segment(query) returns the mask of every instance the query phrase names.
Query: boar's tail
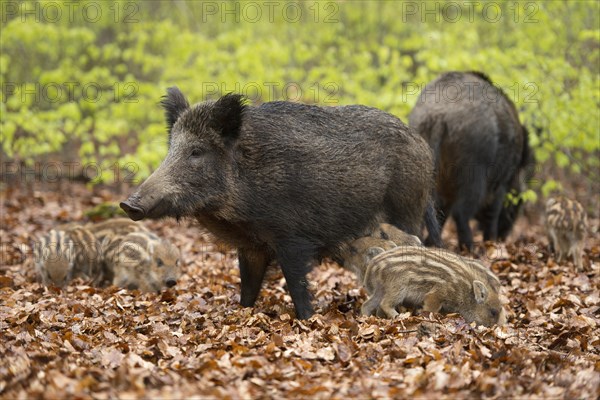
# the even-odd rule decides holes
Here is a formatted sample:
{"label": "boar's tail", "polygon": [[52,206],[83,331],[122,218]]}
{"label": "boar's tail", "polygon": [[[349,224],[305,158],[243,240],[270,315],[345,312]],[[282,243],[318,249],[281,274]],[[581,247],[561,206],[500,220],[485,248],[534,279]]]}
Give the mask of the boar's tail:
{"label": "boar's tail", "polygon": [[442,118],[435,118],[432,116],[428,116],[415,128],[421,135],[425,135],[427,141],[431,149],[434,160],[434,167],[436,176],[440,167],[441,150],[443,141],[446,139],[448,132],[448,127],[445,120]]}
{"label": "boar's tail", "polygon": [[430,199],[427,206],[425,214],[425,225],[428,232],[428,236],[425,242],[426,246],[442,247],[443,245],[441,237],[441,231],[439,222],[438,222],[436,210],[433,200]]}

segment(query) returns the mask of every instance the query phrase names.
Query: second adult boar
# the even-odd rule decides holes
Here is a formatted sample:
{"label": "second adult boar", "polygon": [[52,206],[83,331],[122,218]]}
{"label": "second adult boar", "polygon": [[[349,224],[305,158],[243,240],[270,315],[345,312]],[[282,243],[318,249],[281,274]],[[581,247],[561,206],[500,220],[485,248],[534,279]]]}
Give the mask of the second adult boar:
{"label": "second adult boar", "polygon": [[517,214],[519,204],[505,203],[506,193],[524,190],[527,175],[532,173],[533,155],[529,147],[527,131],[521,123],[513,102],[483,74],[476,72],[450,72],[442,75],[425,87],[409,117],[410,126],[427,139],[434,152],[437,172],[437,202],[440,209],[440,225],[443,226],[447,216],[452,216],[456,224],[460,245],[472,249],[473,239],[469,223],[470,218],[477,218],[486,240],[504,239],[510,231]]}
{"label": "second adult boar", "polygon": [[309,318],[313,313],[306,278],[314,260],[323,255],[334,254],[341,244],[372,231],[379,222],[388,222],[413,235],[419,235],[433,183],[433,161],[429,145],[396,117],[379,110],[363,106],[322,107],[286,102],[269,102],[257,107],[247,106],[240,95],[228,94],[219,99],[190,106],[178,88],[170,88],[163,102],[169,131],[169,151],[161,165],[122,206],[132,219],[171,217],[194,217],[220,240],[238,249],[241,284],[241,305],[252,306],[258,296],[267,266],[275,259],[280,264],[299,318]]}

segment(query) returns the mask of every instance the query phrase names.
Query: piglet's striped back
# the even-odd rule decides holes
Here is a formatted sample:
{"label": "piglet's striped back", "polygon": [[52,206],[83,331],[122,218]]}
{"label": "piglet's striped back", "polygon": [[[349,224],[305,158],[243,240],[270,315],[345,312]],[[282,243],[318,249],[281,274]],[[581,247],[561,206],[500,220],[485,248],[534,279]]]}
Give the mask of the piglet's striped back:
{"label": "piglet's striped back", "polygon": [[391,269],[404,277],[413,275],[413,279],[442,283],[458,284],[464,282],[470,284],[474,280],[480,280],[487,283],[497,291],[500,287],[500,283],[497,277],[486,267],[474,259],[466,258],[445,250],[413,246],[400,246],[377,255],[369,262],[368,274],[379,274],[382,269]]}
{"label": "piglet's striped back", "polygon": [[180,274],[179,250],[169,242],[161,239],[153,233],[146,231],[128,233],[124,236],[120,236],[109,242],[106,248],[106,265],[107,271],[112,277],[113,285],[133,289],[137,288],[143,291],[159,291],[165,286],[170,287],[174,286]]}
{"label": "piglet's striped back", "polygon": [[102,276],[102,255],[100,247],[94,235],[88,230],[80,226],[71,226],[61,230],[53,229],[41,238],[34,248],[34,263],[38,274],[46,285],[51,284],[62,286],[73,278],[79,277],[97,282]]}
{"label": "piglet's striped back", "polygon": [[133,232],[145,232],[149,231],[141,223],[135,222],[127,218],[116,218],[96,223],[91,223],[84,225],[88,230],[93,233],[100,242],[102,242],[106,239],[111,240],[119,236],[124,236]]}
{"label": "piglet's striped back", "polygon": [[151,257],[152,249],[160,243],[160,238],[151,232],[143,231],[138,232],[133,232],[110,241],[105,249],[106,259],[123,262],[129,261],[134,263],[141,260],[147,259]]}
{"label": "piglet's striped back", "polygon": [[37,243],[33,246],[34,258],[34,264],[37,275],[40,277],[44,285],[51,285],[62,286],[70,280],[73,274],[72,264],[74,249],[73,243],[68,235],[64,231],[56,230],[51,230],[45,235],[41,237]]}
{"label": "piglet's striped back", "polygon": [[588,228],[587,216],[581,204],[576,201],[567,198],[563,196],[559,196],[548,200],[546,204],[546,222],[549,227],[559,230],[574,232],[586,232]]}

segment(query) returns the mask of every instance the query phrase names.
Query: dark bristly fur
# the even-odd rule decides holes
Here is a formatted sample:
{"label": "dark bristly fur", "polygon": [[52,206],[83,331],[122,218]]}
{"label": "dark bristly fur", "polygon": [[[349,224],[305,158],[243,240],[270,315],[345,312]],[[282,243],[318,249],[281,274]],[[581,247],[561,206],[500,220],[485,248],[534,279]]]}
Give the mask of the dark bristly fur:
{"label": "dark bristly fur", "polygon": [[212,116],[209,125],[211,129],[217,130],[221,130],[223,138],[226,138],[231,141],[235,140],[239,135],[243,119],[244,111],[246,107],[244,104],[245,99],[242,95],[229,93],[225,95],[216,101],[213,106]]}
{"label": "dark bristly fur", "polygon": [[394,116],[379,110],[363,106],[323,107],[286,102],[269,102],[257,107],[245,106],[241,96],[230,94],[215,102],[205,102],[183,109],[187,102],[178,89],[170,88],[165,101],[168,123],[172,122],[169,153],[161,165],[122,206],[132,219],[171,217],[194,217],[223,242],[237,248],[242,285],[241,305],[252,306],[258,296],[267,265],[274,259],[280,263],[299,318],[309,318],[313,312],[305,277],[318,257],[335,253],[341,244],[371,232],[379,222],[388,222],[411,234],[420,235],[425,211],[433,185],[433,158],[427,143]]}
{"label": "dark bristly fur", "polygon": [[472,249],[473,242],[469,219],[476,217],[483,232],[485,240],[503,239],[509,234],[521,203],[504,205],[507,192],[521,192],[525,187],[525,181],[531,178],[533,171],[533,155],[529,147],[527,130],[521,125],[515,105],[502,91],[494,86],[489,77],[479,72],[450,72],[442,75],[425,87],[409,117],[410,126],[427,140],[434,151],[437,176],[437,190],[436,201],[440,211],[438,215],[441,228],[449,215],[456,221],[460,245]]}
{"label": "dark bristly fur", "polygon": [[161,104],[165,110],[165,114],[169,135],[169,144],[171,140],[171,133],[173,126],[177,120],[178,116],[184,111],[189,108],[189,104],[181,92],[175,87],[171,87],[167,89],[167,95],[162,97]]}

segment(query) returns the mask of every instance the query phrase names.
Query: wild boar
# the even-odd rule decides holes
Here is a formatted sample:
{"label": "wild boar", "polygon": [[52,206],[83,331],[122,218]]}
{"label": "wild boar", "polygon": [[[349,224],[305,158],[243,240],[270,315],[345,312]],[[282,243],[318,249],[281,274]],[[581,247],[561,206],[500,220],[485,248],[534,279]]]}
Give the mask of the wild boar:
{"label": "wild boar", "polygon": [[496,276],[487,268],[475,260],[466,258],[441,249],[431,249],[414,246],[401,246],[390,249],[384,246],[368,247],[373,243],[356,241],[352,244],[357,254],[353,258],[353,267],[358,270],[357,276],[362,276],[362,283],[370,296],[361,308],[362,315],[371,315],[377,310],[382,312],[385,317],[393,318],[399,315],[395,308],[400,305],[429,312],[460,313],[466,321],[488,326],[505,323],[505,313],[498,295],[500,284]]}
{"label": "wild boar", "polygon": [[180,275],[180,252],[174,245],[150,232],[146,231],[140,231],[112,238],[105,247],[105,265],[114,285],[130,289],[139,289],[146,292],[159,291],[164,287],[171,287],[175,286]]}
{"label": "wild boar", "polygon": [[[341,244],[371,232],[379,222],[388,222],[411,234],[419,235],[433,184],[433,163],[431,151],[426,142],[395,117],[382,111],[364,106],[323,107],[280,101],[249,107],[240,95],[230,94],[191,107],[179,89],[170,87],[162,103],[166,111],[169,142],[169,153],[155,172],[121,206],[133,220],[167,217],[194,217],[221,241],[237,249],[241,280],[241,305],[252,306],[258,296],[267,266],[275,259],[281,266],[299,319],[305,319],[313,314],[306,278],[314,260],[335,253]],[[437,230],[437,225],[426,219],[430,233]]]}
{"label": "wild boar", "polygon": [[587,235],[588,225],[587,215],[582,205],[575,200],[571,200],[563,196],[558,196],[548,200],[546,204],[545,214],[546,218],[545,223],[550,243],[553,249],[557,254],[559,262],[571,256],[578,270],[583,272],[583,266],[582,257],[585,239]]}
{"label": "wild boar", "polygon": [[460,246],[472,249],[474,239],[468,221],[475,216],[483,232],[484,240],[504,239],[510,232],[522,202],[504,204],[507,193],[517,194],[525,189],[525,181],[532,177],[534,158],[528,142],[528,132],[520,122],[514,103],[481,72],[450,72],[443,74],[424,88],[409,116],[409,125],[427,140],[434,152],[436,175],[436,199],[440,228],[444,225],[447,217],[452,216],[456,224]]}
{"label": "wild boar", "polygon": [[88,230],[80,226],[72,226],[63,230],[52,230],[39,241],[34,247],[34,263],[37,273],[45,285],[53,285],[62,287],[74,278],[79,277],[95,283],[102,279],[102,255],[100,249],[100,245],[94,235]]}

